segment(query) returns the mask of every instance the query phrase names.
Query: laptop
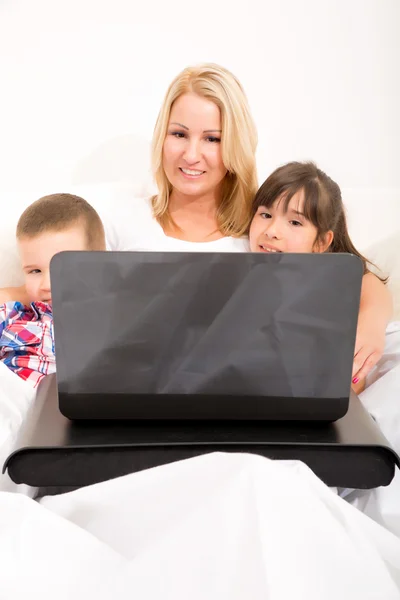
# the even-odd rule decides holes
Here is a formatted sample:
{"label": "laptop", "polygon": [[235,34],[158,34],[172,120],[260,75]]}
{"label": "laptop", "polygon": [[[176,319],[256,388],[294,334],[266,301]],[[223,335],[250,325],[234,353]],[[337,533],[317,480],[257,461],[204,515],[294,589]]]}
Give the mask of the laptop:
{"label": "laptop", "polygon": [[137,252],[63,252],[52,258],[51,269],[59,407],[62,414],[70,419],[197,420],[242,420],[334,421],[344,416],[348,410],[353,357],[363,269],[359,258],[346,254],[185,253]]}

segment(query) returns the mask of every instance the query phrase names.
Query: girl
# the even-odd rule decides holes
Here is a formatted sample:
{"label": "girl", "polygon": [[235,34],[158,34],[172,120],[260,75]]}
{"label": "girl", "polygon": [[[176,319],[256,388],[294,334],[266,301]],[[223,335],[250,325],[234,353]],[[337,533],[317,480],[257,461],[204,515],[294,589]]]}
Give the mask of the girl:
{"label": "girl", "polygon": [[[253,215],[249,235],[251,252],[297,252],[301,253],[322,252],[352,253],[361,259],[364,267],[363,288],[367,285],[374,287],[378,303],[382,293],[386,291],[382,284],[387,280],[370,272],[368,260],[358,252],[351,241],[347,228],[345,211],[339,186],[313,163],[291,162],[277,169],[270,175],[257,192],[253,204]],[[359,338],[360,327],[367,326],[365,320],[365,311],[363,305],[362,292],[352,380],[354,390],[360,392],[364,387],[364,381],[369,369],[369,365],[375,358],[374,353],[368,355],[368,347],[363,346]],[[383,350],[386,321],[377,317],[369,324],[370,335]]]}

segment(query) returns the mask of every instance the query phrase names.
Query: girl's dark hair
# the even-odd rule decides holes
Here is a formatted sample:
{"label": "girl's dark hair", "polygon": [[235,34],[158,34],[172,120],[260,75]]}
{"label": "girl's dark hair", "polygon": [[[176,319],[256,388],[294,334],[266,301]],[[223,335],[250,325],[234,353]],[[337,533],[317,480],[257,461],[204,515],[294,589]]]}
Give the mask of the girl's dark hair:
{"label": "girl's dark hair", "polygon": [[[346,216],[339,186],[312,162],[291,162],[275,170],[266,180],[259,189],[253,201],[252,211],[253,217],[261,205],[270,209],[277,200],[284,203],[284,210],[287,211],[291,199],[298,191],[303,190],[304,194],[304,206],[302,210],[305,216],[317,229],[317,241],[323,241],[327,232],[331,230],[334,235],[332,243],[326,252],[349,253],[356,255],[362,260],[364,268],[364,274],[370,272],[368,265],[375,266],[356,250],[350,238],[347,227]],[[386,284],[387,278],[377,276]]]}

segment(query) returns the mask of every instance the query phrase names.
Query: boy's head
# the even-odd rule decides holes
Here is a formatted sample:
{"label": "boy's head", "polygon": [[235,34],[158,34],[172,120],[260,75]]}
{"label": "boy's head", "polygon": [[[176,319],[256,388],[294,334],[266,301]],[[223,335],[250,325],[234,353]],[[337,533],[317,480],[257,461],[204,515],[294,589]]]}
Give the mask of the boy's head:
{"label": "boy's head", "polygon": [[26,291],[30,301],[51,302],[50,276],[50,261],[55,254],[62,251],[99,250],[105,250],[105,237],[104,230],[100,217],[91,205],[83,199],[71,194],[61,193],[43,197],[32,204],[25,210],[18,221],[16,234],[25,280]]}
{"label": "boy's head", "polygon": [[343,203],[339,186],[311,162],[293,162],[280,167],[271,174],[257,192],[253,204],[253,218],[250,229],[250,247],[253,252],[307,252],[348,251],[341,242],[347,242],[348,236]]}

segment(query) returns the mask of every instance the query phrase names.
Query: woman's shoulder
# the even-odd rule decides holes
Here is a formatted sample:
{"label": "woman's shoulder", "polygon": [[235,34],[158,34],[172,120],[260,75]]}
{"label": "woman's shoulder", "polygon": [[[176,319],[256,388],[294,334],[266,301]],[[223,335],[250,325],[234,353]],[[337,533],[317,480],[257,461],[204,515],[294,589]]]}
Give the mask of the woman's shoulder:
{"label": "woman's shoulder", "polygon": [[221,238],[221,242],[227,247],[223,250],[234,252],[250,252],[250,247],[248,237],[242,237],[238,238],[230,237],[225,238]]}
{"label": "woman's shoulder", "polygon": [[153,219],[151,201],[149,197],[143,198],[131,197],[116,201],[111,210],[106,214],[100,214],[105,230],[107,246],[108,250],[135,250],[143,236],[151,236],[154,230],[158,226],[157,222]]}
{"label": "woman's shoulder", "polygon": [[166,236],[158,222],[153,216],[151,197],[138,198],[133,196],[115,200],[108,211],[100,213],[105,228],[107,249],[116,251],[143,250],[161,251],[214,252],[245,252],[249,250],[248,239],[243,237],[242,238],[224,237],[211,242],[202,243],[190,242]]}

